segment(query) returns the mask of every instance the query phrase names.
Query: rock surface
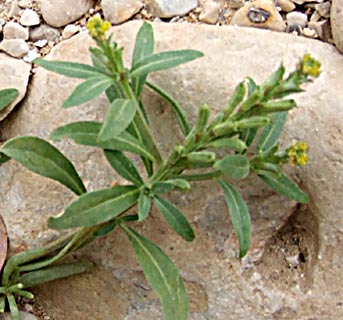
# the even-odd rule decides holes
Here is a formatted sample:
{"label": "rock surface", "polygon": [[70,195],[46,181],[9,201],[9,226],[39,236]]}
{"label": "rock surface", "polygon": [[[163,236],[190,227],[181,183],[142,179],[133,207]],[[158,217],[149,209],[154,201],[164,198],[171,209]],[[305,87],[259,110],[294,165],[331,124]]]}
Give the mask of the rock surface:
{"label": "rock surface", "polygon": [[273,30],[276,31],[285,31],[286,27],[285,23],[276,8],[273,1],[269,0],[258,0],[253,2],[248,3],[238,10],[234,15],[231,21],[230,25],[235,25],[249,27],[253,27]]}
{"label": "rock surface", "polygon": [[335,44],[339,51],[343,53],[343,4],[341,0],[332,0],[331,11],[331,24],[333,39]]}
{"label": "rock surface", "polygon": [[24,26],[33,26],[38,25],[40,24],[40,20],[38,15],[37,12],[31,9],[25,9],[20,19],[20,24],[22,24]]}
{"label": "rock surface", "polygon": [[148,10],[152,15],[162,18],[169,18],[175,16],[181,16],[186,14],[190,11],[196,8],[198,4],[198,0],[176,0],[172,1],[166,0],[147,0],[146,2]]}
{"label": "rock surface", "polygon": [[10,57],[6,54],[0,53],[0,74],[2,75],[0,78],[0,89],[11,88],[16,88],[19,92],[18,96],[14,102],[0,112],[0,121],[2,120],[10,113],[14,106],[24,98],[28,84],[31,66],[23,61]]}
{"label": "rock surface", "polygon": [[199,16],[199,20],[202,22],[210,24],[214,24],[217,22],[219,15],[220,7],[217,2],[211,1],[206,1],[202,6],[202,10]]}
{"label": "rock surface", "polygon": [[140,10],[143,6],[143,2],[140,0],[102,0],[101,3],[105,19],[109,21],[113,24],[119,24],[129,19]]}
{"label": "rock surface", "polygon": [[[309,141],[311,162],[304,169],[291,172],[294,177],[311,196],[310,206],[299,211],[294,203],[276,195],[253,177],[239,186],[250,208],[253,225],[253,243],[247,257],[241,262],[236,258],[237,245],[222,194],[216,184],[196,183],[194,191],[184,195],[173,194],[169,197],[185,213],[196,232],[196,240],[192,243],[184,243],[173,233],[154,209],[153,216],[139,231],[159,244],[180,268],[190,293],[192,320],[217,319],[308,319],[308,315],[315,319],[339,319],[342,314],[343,288],[336,285],[343,282],[341,267],[343,260],[343,231],[342,218],[343,168],[341,157],[343,150],[343,135],[341,125],[343,114],[343,93],[340,86],[343,81],[343,59],[332,46],[298,37],[262,30],[233,27],[217,27],[154,23],[156,51],[191,48],[204,51],[204,58],[171,70],[155,74],[151,79],[165,89],[185,107],[189,117],[194,121],[199,106],[205,102],[217,111],[225,105],[236,84],[245,77],[250,76],[260,83],[282,62],[288,67],[293,66],[303,54],[309,52],[323,63],[323,73],[305,92],[295,97],[300,107],[289,116],[284,137],[289,141],[294,138]],[[98,265],[94,272],[36,288],[35,294],[47,313],[59,320],[87,319],[90,313],[104,320],[113,320],[113,313],[121,320],[161,319],[162,315],[156,296],[147,284],[124,235],[120,232],[115,232],[105,238],[101,238],[82,251]],[[3,200],[0,204],[0,209],[7,224],[12,246],[21,247],[36,245],[52,238],[55,232],[47,229],[46,218],[57,213],[74,197],[61,186],[29,172],[16,163],[8,162],[0,167],[0,190]],[[46,138],[51,130],[68,122],[80,120],[98,120],[103,118],[107,103],[103,97],[77,108],[61,109],[62,103],[80,81],[60,76],[39,68],[34,77],[29,97],[15,116],[5,121],[1,127],[1,134],[5,140],[18,135],[37,135]],[[99,152],[89,148],[75,146],[68,141],[57,143],[62,151],[71,158],[90,190],[107,187],[117,179]],[[181,137],[168,106],[151,92],[145,91],[144,98],[154,131],[164,152]],[[87,33],[82,33],[57,45],[50,54],[49,59],[89,62],[88,47],[93,44]],[[114,38],[125,48],[126,61],[131,61],[134,39],[141,22],[136,22],[113,28]],[[294,259],[301,253],[304,257],[303,262]]]}
{"label": "rock surface", "polygon": [[67,24],[76,20],[86,13],[94,4],[94,0],[73,0],[72,5],[66,0],[45,0],[41,2],[41,10],[43,18],[50,26],[57,27],[61,27],[67,25]]}
{"label": "rock surface", "polygon": [[20,39],[27,40],[29,37],[29,33],[28,29],[24,27],[17,23],[13,22],[8,22],[5,26],[3,31],[4,39]]}
{"label": "rock surface", "polygon": [[30,38],[30,40],[34,41],[43,40],[52,41],[56,42],[59,39],[60,35],[60,31],[57,29],[49,26],[45,24],[43,24],[39,26],[31,29],[29,34]]}
{"label": "rock surface", "polygon": [[20,58],[24,57],[28,52],[29,51],[29,47],[27,43],[22,39],[4,39],[0,44],[0,51],[3,51],[13,57]]}

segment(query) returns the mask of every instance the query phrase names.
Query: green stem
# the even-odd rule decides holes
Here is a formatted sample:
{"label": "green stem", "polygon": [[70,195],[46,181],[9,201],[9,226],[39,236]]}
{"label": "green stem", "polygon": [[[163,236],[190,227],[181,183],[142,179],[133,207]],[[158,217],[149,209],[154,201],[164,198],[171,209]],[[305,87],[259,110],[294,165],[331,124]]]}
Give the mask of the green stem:
{"label": "green stem", "polygon": [[207,172],[207,173],[189,174],[184,174],[178,175],[171,178],[178,178],[183,179],[189,181],[196,181],[207,180],[220,177],[222,174],[223,173],[219,170],[214,170],[216,171]]}

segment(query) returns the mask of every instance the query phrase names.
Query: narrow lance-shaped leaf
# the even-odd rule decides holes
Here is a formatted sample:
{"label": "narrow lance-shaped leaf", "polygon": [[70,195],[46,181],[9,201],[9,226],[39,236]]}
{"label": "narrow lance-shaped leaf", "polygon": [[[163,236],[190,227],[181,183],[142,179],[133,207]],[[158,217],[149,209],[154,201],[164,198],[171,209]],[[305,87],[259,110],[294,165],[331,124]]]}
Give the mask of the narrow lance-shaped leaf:
{"label": "narrow lance-shaped leaf", "polygon": [[165,218],[168,223],[174,230],[177,233],[186,241],[190,241],[194,240],[195,235],[190,225],[187,220],[181,212],[172,204],[168,201],[157,196],[153,198],[156,206]]}
{"label": "narrow lance-shaped leaf", "polygon": [[[133,54],[132,63],[133,68],[140,60],[149,55],[153,54],[154,48],[154,37],[153,30],[151,24],[144,22],[137,35]],[[132,78],[132,86],[134,90],[136,97],[138,97],[141,95],[147,76],[146,74],[141,76]]]}
{"label": "narrow lance-shaped leaf", "polygon": [[276,144],[284,126],[287,116],[287,112],[277,112],[279,113],[274,113],[272,116],[272,124],[264,128],[260,136],[257,146],[257,151],[261,151],[263,152],[268,150]]}
{"label": "narrow lance-shaped leaf", "polygon": [[103,75],[101,76],[97,76],[91,77],[87,79],[82,83],[76,87],[72,93],[64,102],[63,107],[66,108],[79,105],[89,101],[98,96],[109,88],[113,83],[113,79],[107,76]]}
{"label": "narrow lance-shaped leaf", "polygon": [[243,179],[248,176],[248,175],[250,171],[250,163],[249,161],[245,156],[241,155],[229,155],[218,161],[214,164],[214,168],[221,170],[224,174],[225,175],[230,177],[234,179]]}
{"label": "narrow lance-shaped leaf", "polygon": [[285,175],[283,174],[280,176],[270,173],[266,172],[258,176],[266,183],[266,184],[276,192],[281,195],[285,196],[294,200],[301,203],[308,203],[309,201],[308,195],[303,191],[293,182]]}
{"label": "narrow lance-shaped leaf", "polygon": [[130,72],[130,77],[137,77],[142,75],[146,75],[152,72],[163,70],[175,67],[186,62],[188,62],[203,56],[203,53],[195,50],[179,50],[177,51],[171,51],[154,54],[145,57],[138,62],[133,67]]}
{"label": "narrow lance-shaped leaf", "polygon": [[190,190],[191,186],[190,186],[189,182],[183,179],[172,179],[170,180],[157,182],[152,185],[151,189],[151,193],[156,194],[162,194],[166,193],[175,189],[175,188],[183,190]]}
{"label": "narrow lance-shaped leaf", "polygon": [[122,134],[117,137],[107,141],[103,142],[98,141],[98,137],[101,127],[101,123],[89,121],[83,121],[79,122],[76,122],[65,125],[56,129],[51,133],[50,138],[58,142],[62,138],[69,138],[74,140],[78,144],[91,146],[98,147],[105,149],[123,151],[131,152],[137,154],[141,155],[153,161],[155,161],[153,157],[146,149],[144,145],[131,135],[126,132],[122,132]]}
{"label": "narrow lance-shaped leaf", "polygon": [[166,320],[187,320],[189,313],[189,304],[188,297],[183,280],[178,269],[166,254],[158,246],[148,239],[144,237],[134,230],[123,224],[121,226],[127,235],[135,252],[139,262],[148,281],[160,299]]}
{"label": "narrow lance-shaped leaf", "polygon": [[51,217],[49,220],[49,227],[56,229],[65,229],[74,227],[91,226],[110,220],[122,213],[129,208],[134,205],[138,198],[140,190],[133,186],[118,186],[112,188],[86,193],[70,204],[65,210],[62,216],[58,217]]}
{"label": "narrow lance-shaped leaf", "polygon": [[11,158],[0,152],[0,165],[10,160]]}
{"label": "narrow lance-shaped leaf", "polygon": [[23,284],[24,288],[28,288],[48,282],[54,280],[63,278],[82,273],[88,271],[93,267],[93,263],[89,261],[84,261],[82,262],[66,263],[55,266],[49,267],[36,271],[30,272],[25,274],[19,278],[18,282]]}
{"label": "narrow lance-shaped leaf", "polygon": [[145,193],[145,190],[142,190],[138,199],[138,205],[139,221],[142,221],[147,218],[151,208],[151,201],[149,195]]}
{"label": "narrow lance-shaped leaf", "polygon": [[19,93],[17,89],[11,88],[10,89],[6,89],[0,90],[0,110],[4,109],[7,106],[13,101],[15,100]]}
{"label": "narrow lance-shaped leaf", "polygon": [[33,63],[37,64],[50,71],[73,78],[79,78],[88,79],[86,78],[101,76],[102,72],[95,68],[89,65],[79,63],[63,61],[52,61],[40,59],[34,59]]}
{"label": "narrow lance-shaped leaf", "polygon": [[232,223],[238,239],[240,246],[240,253],[239,255],[241,258],[245,256],[249,248],[251,239],[251,224],[249,212],[247,207],[243,199],[236,189],[229,183],[219,179],[219,183],[223,189]]}
{"label": "narrow lance-shaped leaf", "polygon": [[106,157],[106,158],[114,170],[123,177],[127,180],[133,183],[138,186],[142,185],[143,181],[138,171],[135,166],[130,159],[125,156],[122,152],[118,151],[105,150],[104,152]]}
{"label": "narrow lance-shaped leaf", "polygon": [[78,195],[83,194],[86,190],[72,163],[58,150],[46,141],[35,137],[21,137],[8,140],[1,149],[1,152],[7,156],[17,161],[30,170],[41,175],[60,182]]}
{"label": "narrow lance-shaped leaf", "polygon": [[99,135],[99,139],[103,141],[109,140],[116,137],[126,129],[134,119],[137,109],[137,103],[133,100],[120,99],[116,99],[111,103],[110,108],[107,114],[103,125],[100,131]]}

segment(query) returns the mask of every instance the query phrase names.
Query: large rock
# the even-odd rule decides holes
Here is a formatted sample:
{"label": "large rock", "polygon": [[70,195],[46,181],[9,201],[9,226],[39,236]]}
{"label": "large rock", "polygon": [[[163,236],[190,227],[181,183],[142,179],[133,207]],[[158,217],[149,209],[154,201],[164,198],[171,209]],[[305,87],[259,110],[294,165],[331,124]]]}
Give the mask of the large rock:
{"label": "large rock", "polygon": [[331,9],[331,17],[330,15],[331,20],[332,34],[334,42],[339,51],[343,53],[343,5],[342,1],[338,0],[332,0]]}
{"label": "large rock", "polygon": [[198,4],[198,0],[176,0],[172,1],[166,0],[147,0],[146,2],[149,12],[153,15],[162,18],[169,18],[175,16],[181,16],[186,14],[190,11],[196,8]]}
{"label": "large rock", "polygon": [[[205,102],[217,112],[225,105],[236,84],[245,77],[250,76],[260,83],[282,62],[289,68],[294,66],[302,55],[309,52],[323,63],[323,74],[312,84],[308,85],[306,92],[296,96],[299,108],[290,114],[284,136],[285,144],[294,138],[309,141],[311,162],[303,170],[290,170],[293,176],[310,195],[311,202],[308,207],[299,207],[293,202],[276,195],[253,177],[238,185],[250,209],[253,225],[253,241],[248,255],[241,263],[237,258],[237,241],[233,232],[222,193],[216,183],[197,183],[189,194],[173,194],[169,197],[185,213],[195,230],[197,238],[193,243],[185,243],[169,229],[166,223],[155,210],[144,226],[138,225],[138,230],[161,246],[180,268],[190,294],[192,315],[189,319],[305,319],[309,316],[322,319],[340,319],[342,312],[343,287],[336,285],[343,282],[341,267],[343,260],[343,226],[342,221],[343,165],[341,159],[343,144],[341,123],[343,118],[343,93],[340,85],[343,80],[343,59],[333,46],[304,38],[263,30],[228,27],[211,27],[200,25],[164,24],[154,24],[156,51],[191,48],[204,51],[204,58],[174,69],[155,74],[151,79],[165,89],[184,106],[190,119],[194,121],[199,106]],[[160,319],[161,311],[156,296],[148,285],[123,233],[115,232],[105,238],[101,238],[82,251],[98,265],[93,273],[45,285],[35,290],[36,296],[48,314],[57,319],[88,319],[90,313],[104,320],[112,320],[114,314],[119,319]],[[7,224],[12,247],[18,249],[38,244],[54,237],[55,233],[47,228],[46,218],[61,211],[74,196],[62,186],[31,173],[14,162],[9,162],[0,167],[0,210]],[[102,119],[108,104],[103,96],[78,108],[61,109],[61,105],[79,81],[39,69],[34,77],[29,97],[15,116],[5,122],[1,128],[1,133],[5,140],[18,135],[37,135],[46,138],[53,128],[72,121]],[[57,144],[74,162],[89,190],[107,187],[119,179],[105,162],[101,153],[91,148],[74,146],[68,140]],[[182,137],[168,106],[148,90],[143,94],[154,132],[164,153]],[[89,62],[88,47],[94,44],[86,33],[82,33],[63,42],[53,49],[49,59]],[[113,29],[114,37],[125,49],[125,60],[130,62],[135,36],[142,22],[133,22]]]}
{"label": "large rock", "polygon": [[119,24],[129,19],[138,12],[143,6],[143,2],[140,0],[101,0],[101,4],[105,19],[109,21],[113,24]]}
{"label": "large rock", "polygon": [[94,0],[73,0],[72,5],[69,1],[63,0],[45,0],[41,2],[41,11],[43,18],[49,26],[57,27],[61,27],[67,25],[67,24],[76,20],[86,13],[94,4]]}
{"label": "large rock", "polygon": [[2,75],[0,78],[0,89],[11,88],[15,88],[19,91],[19,95],[12,103],[0,112],[0,121],[4,119],[11,111],[24,97],[26,93],[28,83],[30,74],[31,66],[23,61],[10,57],[6,54],[0,53],[0,74]]}

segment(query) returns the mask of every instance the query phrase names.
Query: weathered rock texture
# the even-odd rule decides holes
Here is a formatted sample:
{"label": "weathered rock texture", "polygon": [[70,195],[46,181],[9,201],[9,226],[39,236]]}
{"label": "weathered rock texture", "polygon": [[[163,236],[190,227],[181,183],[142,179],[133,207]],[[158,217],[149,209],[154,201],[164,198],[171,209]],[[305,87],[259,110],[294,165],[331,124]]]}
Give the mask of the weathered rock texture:
{"label": "weathered rock texture", "polygon": [[332,0],[331,11],[331,23],[333,39],[339,51],[343,53],[343,5],[342,1],[338,0]]}
{"label": "weathered rock texture", "polygon": [[30,72],[31,66],[23,61],[10,57],[6,54],[0,52],[0,75],[1,73],[0,82],[0,89],[12,88],[16,88],[19,92],[18,96],[14,102],[0,112],[0,121],[4,119],[11,111],[17,103],[21,101],[25,95],[29,79]]}
{"label": "weathered rock texture", "polygon": [[[302,55],[308,52],[321,61],[324,70],[319,79],[309,86],[306,92],[296,96],[300,107],[289,116],[285,136],[287,142],[294,138],[309,141],[311,162],[302,170],[290,170],[293,176],[311,196],[310,206],[298,208],[295,203],[276,195],[253,177],[239,186],[250,208],[253,226],[253,242],[248,255],[241,263],[237,258],[237,242],[232,229],[222,193],[215,183],[196,183],[194,191],[184,194],[172,193],[169,198],[185,213],[195,230],[197,239],[192,243],[186,243],[173,233],[155,209],[146,224],[136,226],[144,235],[160,244],[180,268],[190,295],[192,320],[281,319],[339,319],[343,313],[342,304],[343,288],[336,285],[343,282],[341,267],[343,260],[343,225],[342,220],[343,166],[342,162],[343,140],[342,126],[343,112],[343,93],[341,89],[343,78],[343,59],[333,46],[314,41],[269,31],[234,27],[222,28],[204,26],[154,23],[156,51],[191,48],[204,51],[204,58],[174,69],[155,74],[151,79],[176,97],[194,122],[200,104],[207,102],[216,112],[225,105],[236,84],[245,77],[250,76],[260,83],[282,62],[289,68],[294,66]],[[124,319],[136,320],[161,318],[161,312],[157,298],[148,285],[123,233],[118,231],[93,243],[82,252],[96,263],[97,267],[92,273],[45,285],[35,290],[37,298],[51,316],[59,320],[88,319],[90,315],[103,320]],[[35,245],[52,238],[55,233],[47,229],[46,218],[58,213],[74,196],[61,186],[31,173],[14,162],[9,162],[0,167],[0,210],[8,226],[12,246],[17,248]],[[39,69],[35,75],[29,96],[20,110],[2,125],[1,134],[6,139],[19,135],[37,135],[46,138],[53,128],[72,121],[103,119],[108,104],[103,97],[77,108],[61,109],[62,102],[80,82]],[[74,146],[68,140],[57,144],[74,162],[89,190],[107,187],[117,179],[98,151],[91,148]],[[147,90],[144,97],[150,119],[162,150],[166,152],[181,136],[168,105]],[[85,32],[55,46],[48,59],[89,62],[88,47],[94,44]],[[114,37],[125,49],[126,61],[130,62],[135,36],[142,22],[136,22],[113,28]]]}

